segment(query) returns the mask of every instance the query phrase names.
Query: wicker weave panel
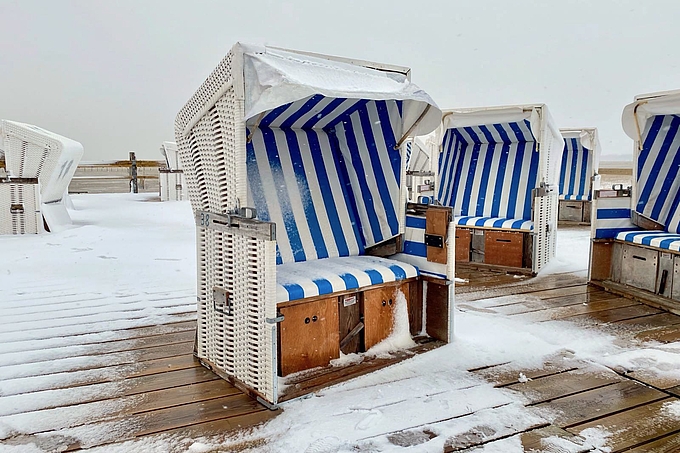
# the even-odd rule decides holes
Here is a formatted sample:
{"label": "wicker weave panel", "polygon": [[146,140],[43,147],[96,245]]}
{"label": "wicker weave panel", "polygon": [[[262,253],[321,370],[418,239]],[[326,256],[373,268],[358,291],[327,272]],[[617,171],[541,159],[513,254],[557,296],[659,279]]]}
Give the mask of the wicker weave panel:
{"label": "wicker weave panel", "polygon": [[[39,184],[2,183],[0,186],[0,234],[36,234],[42,232],[42,217],[40,209],[40,205]],[[16,208],[21,205],[23,212]]]}
{"label": "wicker weave panel", "polygon": [[557,234],[557,213],[559,197],[555,191],[553,194],[535,198],[534,213],[534,228],[535,238],[533,254],[532,270],[536,273],[540,271],[555,255]]}

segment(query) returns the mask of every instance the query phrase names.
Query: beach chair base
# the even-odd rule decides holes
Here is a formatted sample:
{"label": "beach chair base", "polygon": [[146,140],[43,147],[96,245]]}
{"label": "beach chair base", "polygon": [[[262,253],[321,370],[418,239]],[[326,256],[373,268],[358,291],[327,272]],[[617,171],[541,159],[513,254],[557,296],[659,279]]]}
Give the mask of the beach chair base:
{"label": "beach chair base", "polygon": [[558,219],[561,224],[570,225],[568,224],[590,225],[591,213],[591,202],[587,200],[560,200],[559,203]]}
{"label": "beach chair base", "polygon": [[456,232],[456,262],[486,265],[492,267],[532,270],[532,240],[531,233],[520,231],[511,231],[481,228],[473,228],[457,227]]}

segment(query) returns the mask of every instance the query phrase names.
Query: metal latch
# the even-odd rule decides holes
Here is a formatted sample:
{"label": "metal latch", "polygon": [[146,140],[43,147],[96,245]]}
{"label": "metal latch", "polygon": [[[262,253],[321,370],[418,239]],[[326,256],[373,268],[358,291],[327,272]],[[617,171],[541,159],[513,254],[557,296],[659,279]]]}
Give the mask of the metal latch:
{"label": "metal latch", "polygon": [[284,321],[284,315],[280,313],[277,313],[277,316],[274,318],[265,318],[265,321],[270,324],[275,324]]}
{"label": "metal latch", "polygon": [[444,244],[443,236],[439,235],[427,234],[425,234],[424,239],[427,246],[439,248],[443,248]]}
{"label": "metal latch", "polygon": [[232,299],[230,293],[224,289],[219,287],[213,287],[213,307],[215,311],[224,315],[229,316],[232,314]]}

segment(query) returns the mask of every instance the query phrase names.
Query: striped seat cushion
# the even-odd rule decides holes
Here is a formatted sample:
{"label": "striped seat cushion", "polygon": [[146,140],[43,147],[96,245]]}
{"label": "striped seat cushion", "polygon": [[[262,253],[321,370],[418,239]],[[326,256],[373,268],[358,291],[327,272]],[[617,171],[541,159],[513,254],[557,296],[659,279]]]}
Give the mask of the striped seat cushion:
{"label": "striped seat cushion", "polygon": [[277,278],[277,303],[295,300],[347,290],[362,288],[376,284],[392,282],[419,276],[419,269],[409,264],[384,258],[369,256],[354,256],[352,257],[340,257],[294,263],[287,263],[276,266]]}
{"label": "striped seat cushion", "polygon": [[676,234],[659,231],[634,231],[630,232],[621,232],[616,237],[617,240],[654,247],[667,250],[680,251],[680,234]]}
{"label": "striped seat cushion", "polygon": [[524,219],[501,218],[497,217],[479,217],[462,216],[454,218],[456,225],[463,226],[468,226],[492,228],[507,230],[511,230],[532,231],[534,227],[533,221]]}

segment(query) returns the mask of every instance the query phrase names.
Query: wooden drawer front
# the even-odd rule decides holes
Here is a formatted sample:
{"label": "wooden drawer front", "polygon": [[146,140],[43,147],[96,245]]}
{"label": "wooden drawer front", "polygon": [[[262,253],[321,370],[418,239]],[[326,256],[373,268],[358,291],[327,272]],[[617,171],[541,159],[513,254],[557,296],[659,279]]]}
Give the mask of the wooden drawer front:
{"label": "wooden drawer front", "polygon": [[282,376],[292,373],[311,368],[328,365],[329,361],[339,357],[338,298],[335,297],[281,308],[280,312],[284,315],[284,319],[279,326],[280,333],[281,367]]}
{"label": "wooden drawer front", "polygon": [[[366,350],[388,337],[391,332],[393,324],[393,311],[396,300],[396,294],[397,290],[402,288],[398,286],[390,286],[367,290],[364,293],[364,340]],[[403,294],[408,298],[408,291]]]}
{"label": "wooden drawer front", "polygon": [[521,268],[523,264],[523,233],[519,232],[514,232],[494,231],[490,230],[485,232],[485,263],[495,265]]}
{"label": "wooden drawer front", "polygon": [[427,246],[427,260],[434,263],[447,264],[447,247],[446,242],[448,226],[451,210],[448,208],[442,208],[430,207],[426,212],[426,229],[425,233],[429,235],[436,235],[442,237],[443,247],[439,247]]}
{"label": "wooden drawer front", "polygon": [[583,218],[583,209],[584,205],[583,201],[559,200],[559,209],[558,220],[562,221],[566,221],[581,222]]}
{"label": "wooden drawer front", "polygon": [[625,244],[623,246],[621,276],[621,283],[654,293],[656,289],[656,283],[659,251],[633,245]]}
{"label": "wooden drawer front", "polygon": [[470,249],[471,235],[469,229],[456,228],[455,233],[455,258],[456,262],[470,262]]}

